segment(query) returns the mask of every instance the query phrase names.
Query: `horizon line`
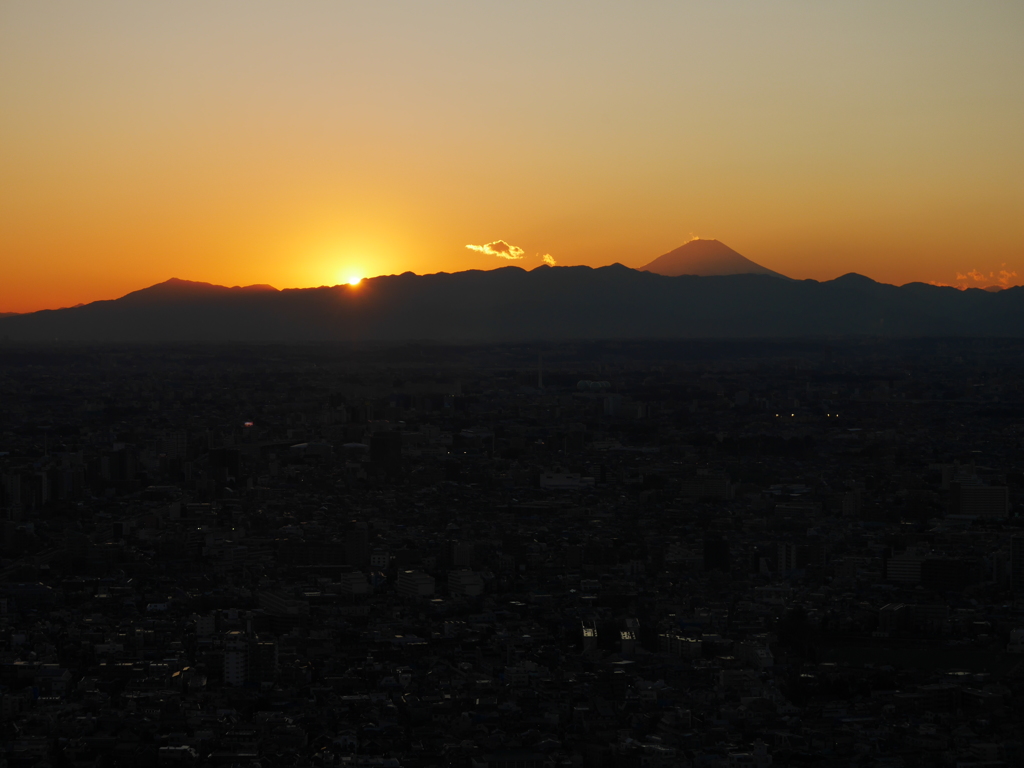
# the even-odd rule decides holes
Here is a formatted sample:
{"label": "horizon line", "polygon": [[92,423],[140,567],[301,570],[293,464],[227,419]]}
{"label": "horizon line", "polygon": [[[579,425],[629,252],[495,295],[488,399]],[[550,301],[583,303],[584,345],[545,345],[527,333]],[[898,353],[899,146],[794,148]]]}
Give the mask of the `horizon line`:
{"label": "horizon line", "polygon": [[[0,318],[33,314],[39,312],[52,312],[78,308],[101,302],[117,301],[133,294],[175,282],[235,290],[258,289],[271,290],[277,293],[288,291],[352,287],[348,282],[329,284],[294,286],[279,288],[268,283],[258,283],[228,286],[220,283],[171,276],[165,280],[132,290],[113,298],[97,299],[63,307],[47,307],[21,312],[0,311]],[[508,269],[517,269],[527,273],[542,270],[569,269],[587,269],[592,271],[614,267],[620,267],[636,272],[645,272],[667,278],[686,277],[708,278],[753,275],[764,277],[773,277],[756,273],[740,273],[724,275],[663,275],[636,267],[630,267],[619,262],[595,267],[588,265],[555,265],[541,264],[529,269],[515,264],[498,265],[490,269],[475,268],[464,270],[419,273],[409,270],[399,273],[382,274],[362,277],[359,284],[366,281],[410,275],[417,277],[464,274],[474,272],[492,272]],[[827,283],[846,277],[854,276],[864,278],[880,285],[888,285],[899,288],[914,285],[927,285],[939,288],[951,288],[959,291],[978,290],[991,293],[1022,286],[1020,284],[1010,285],[993,284],[976,286],[947,284],[934,281],[911,281],[900,284],[881,282],[859,272],[848,272],[827,280],[817,280],[813,278],[787,278],[795,282]]]}

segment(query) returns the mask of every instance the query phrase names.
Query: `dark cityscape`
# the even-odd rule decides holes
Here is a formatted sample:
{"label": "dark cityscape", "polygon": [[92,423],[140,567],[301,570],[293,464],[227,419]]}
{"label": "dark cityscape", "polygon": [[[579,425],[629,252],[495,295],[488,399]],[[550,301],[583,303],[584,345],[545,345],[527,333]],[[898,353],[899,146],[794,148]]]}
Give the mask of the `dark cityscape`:
{"label": "dark cityscape", "polygon": [[762,768],[785,766],[1024,766],[1024,483],[1024,341],[934,340],[581,342],[491,345],[96,346],[6,344],[0,348],[0,504],[3,514],[0,615],[2,764],[15,766],[360,766],[492,768],[595,766]]}

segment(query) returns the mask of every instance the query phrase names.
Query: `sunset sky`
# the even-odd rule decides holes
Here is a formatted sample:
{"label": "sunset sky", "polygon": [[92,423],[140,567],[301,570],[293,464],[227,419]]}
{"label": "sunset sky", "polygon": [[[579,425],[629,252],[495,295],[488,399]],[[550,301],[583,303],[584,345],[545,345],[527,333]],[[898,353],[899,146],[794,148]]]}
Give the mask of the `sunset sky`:
{"label": "sunset sky", "polygon": [[354,276],[538,265],[542,263],[639,266],[697,236],[718,239],[752,260],[793,277],[825,280],[853,271],[887,282],[926,281],[977,285],[1024,282],[1024,3],[1019,2],[569,2],[181,2],[5,2],[0,13],[0,311],[26,311],[114,297],[174,277],[233,285],[267,282],[280,288],[341,283]]}

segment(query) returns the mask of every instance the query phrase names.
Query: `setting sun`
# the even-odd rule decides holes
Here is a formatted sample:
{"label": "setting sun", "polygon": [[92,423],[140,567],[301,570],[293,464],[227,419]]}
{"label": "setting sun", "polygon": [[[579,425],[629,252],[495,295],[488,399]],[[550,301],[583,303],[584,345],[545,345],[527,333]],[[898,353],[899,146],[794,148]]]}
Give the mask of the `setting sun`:
{"label": "setting sun", "polygon": [[363,278],[359,276],[353,276],[348,278],[348,284],[352,286],[356,286],[360,284]]}

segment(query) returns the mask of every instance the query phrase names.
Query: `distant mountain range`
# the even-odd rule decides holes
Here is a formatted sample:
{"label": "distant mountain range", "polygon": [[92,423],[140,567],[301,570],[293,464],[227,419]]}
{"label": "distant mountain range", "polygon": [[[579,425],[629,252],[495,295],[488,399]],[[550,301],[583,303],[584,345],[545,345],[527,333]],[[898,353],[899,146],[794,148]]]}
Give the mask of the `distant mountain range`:
{"label": "distant mountain range", "polygon": [[1016,287],[993,293],[977,289],[965,290],[915,283],[896,288],[853,273],[828,282],[780,279],[774,273],[671,277],[616,265],[601,268],[541,266],[529,272],[517,267],[419,276],[411,273],[367,279],[357,286],[278,290],[268,286],[226,287],[173,279],[111,301],[0,318],[0,342],[74,341],[95,343],[392,341],[429,340],[452,342],[624,338],[774,338],[874,336],[905,337],[934,336],[1024,337],[1024,288]]}
{"label": "distant mountain range", "polygon": [[667,276],[693,275],[700,276],[713,276],[747,274],[758,274],[790,279],[785,276],[757,264],[715,239],[693,239],[677,249],[663,255],[639,269]]}

